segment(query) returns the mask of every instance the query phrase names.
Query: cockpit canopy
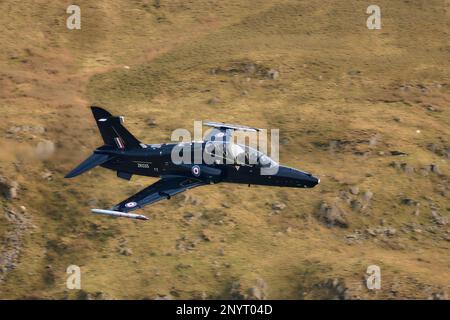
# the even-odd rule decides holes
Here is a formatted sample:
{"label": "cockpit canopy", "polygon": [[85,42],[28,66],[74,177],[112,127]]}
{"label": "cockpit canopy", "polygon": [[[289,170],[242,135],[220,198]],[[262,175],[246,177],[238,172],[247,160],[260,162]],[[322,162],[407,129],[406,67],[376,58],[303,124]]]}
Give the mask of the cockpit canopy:
{"label": "cockpit canopy", "polygon": [[251,147],[239,144],[229,142],[215,141],[208,141],[205,146],[205,152],[213,157],[217,160],[221,160],[221,163],[238,165],[257,166],[266,168],[273,167],[278,165],[275,161],[265,154]]}

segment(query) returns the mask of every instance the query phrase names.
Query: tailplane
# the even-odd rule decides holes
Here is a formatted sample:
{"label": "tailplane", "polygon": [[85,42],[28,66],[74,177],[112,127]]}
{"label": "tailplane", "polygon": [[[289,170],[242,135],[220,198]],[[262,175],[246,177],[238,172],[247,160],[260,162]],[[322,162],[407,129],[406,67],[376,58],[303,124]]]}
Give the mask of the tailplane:
{"label": "tailplane", "polygon": [[74,169],[64,177],[67,178],[72,178],[81,174],[91,169],[108,161],[113,158],[109,155],[107,154],[103,154],[95,153],[94,151],[94,153]]}

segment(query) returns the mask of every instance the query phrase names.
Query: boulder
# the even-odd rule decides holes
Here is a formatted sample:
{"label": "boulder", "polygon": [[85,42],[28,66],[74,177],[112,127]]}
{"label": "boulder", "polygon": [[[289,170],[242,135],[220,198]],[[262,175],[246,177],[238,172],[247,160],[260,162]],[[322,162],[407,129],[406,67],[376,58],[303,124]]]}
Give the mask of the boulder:
{"label": "boulder", "polygon": [[351,188],[350,186],[350,190],[349,188],[351,194],[356,195],[360,194],[359,193],[359,187],[357,186],[352,186]]}
{"label": "boulder", "polygon": [[277,211],[281,211],[285,209],[286,208],[286,204],[285,204],[281,202],[277,202],[272,204],[272,210]]}
{"label": "boulder", "polygon": [[330,227],[337,226],[342,228],[346,228],[348,227],[348,223],[346,220],[345,215],[346,217],[346,212],[344,211],[336,205],[329,205],[326,203],[322,203],[319,209],[318,216],[319,220],[320,220]]}
{"label": "boulder", "polygon": [[215,105],[219,103],[220,103],[220,99],[216,97],[212,97],[212,98],[208,100],[208,104],[211,105]]}
{"label": "boulder", "polygon": [[271,69],[267,71],[267,77],[270,79],[274,80],[278,79],[280,75],[278,70],[273,69]]}
{"label": "boulder", "polygon": [[363,198],[363,199],[366,203],[370,202],[371,198],[372,200],[373,194],[370,190],[368,190],[364,193]]}
{"label": "boulder", "polygon": [[15,181],[11,181],[2,176],[0,176],[0,195],[5,198],[8,199],[14,199],[18,197],[19,184]]}

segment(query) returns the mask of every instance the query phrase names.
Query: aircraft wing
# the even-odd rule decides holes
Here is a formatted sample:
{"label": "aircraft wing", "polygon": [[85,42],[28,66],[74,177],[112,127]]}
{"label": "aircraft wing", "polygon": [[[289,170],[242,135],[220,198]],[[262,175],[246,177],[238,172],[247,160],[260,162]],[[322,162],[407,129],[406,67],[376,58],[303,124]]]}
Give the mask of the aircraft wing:
{"label": "aircraft wing", "polygon": [[168,199],[172,196],[186,190],[206,184],[206,183],[200,180],[181,176],[165,176],[160,180],[149,186],[113,207],[113,210],[126,213],[164,199]]}

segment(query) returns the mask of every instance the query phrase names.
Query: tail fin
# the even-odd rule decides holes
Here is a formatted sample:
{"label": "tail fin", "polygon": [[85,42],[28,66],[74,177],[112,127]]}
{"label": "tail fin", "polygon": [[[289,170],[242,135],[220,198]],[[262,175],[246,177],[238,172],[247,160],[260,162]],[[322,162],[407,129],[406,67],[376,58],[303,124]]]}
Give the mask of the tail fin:
{"label": "tail fin", "polygon": [[117,117],[113,116],[107,111],[99,107],[93,106],[91,108],[94,117],[96,121],[100,132],[105,144],[111,146],[115,147],[119,149],[127,149],[140,148],[141,144],[123,125],[123,117]]}

